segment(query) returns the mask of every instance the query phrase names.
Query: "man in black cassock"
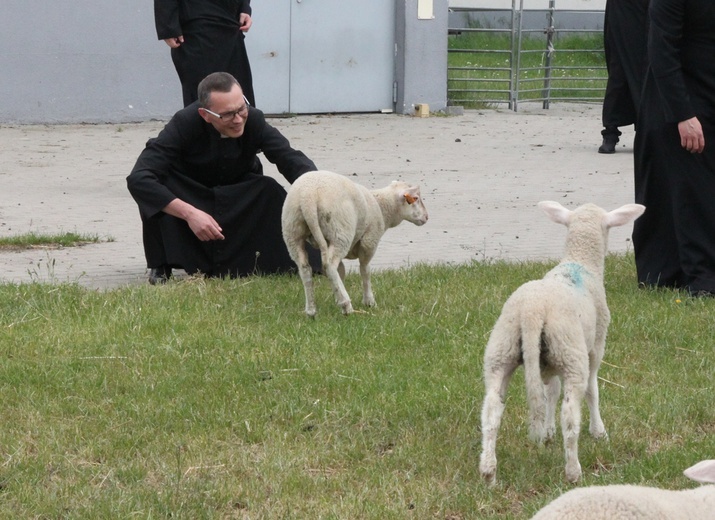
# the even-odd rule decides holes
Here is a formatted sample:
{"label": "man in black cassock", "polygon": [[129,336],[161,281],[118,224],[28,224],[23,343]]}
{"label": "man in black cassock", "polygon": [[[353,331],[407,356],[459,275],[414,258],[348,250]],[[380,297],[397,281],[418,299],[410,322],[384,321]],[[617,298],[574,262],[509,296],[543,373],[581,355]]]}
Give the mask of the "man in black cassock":
{"label": "man in black cassock", "polygon": [[199,100],[177,112],[156,138],[149,139],[127,180],[128,188],[138,205],[143,225],[143,239],[150,284],[161,283],[171,276],[171,268],[181,268],[188,272],[220,277],[287,272],[295,269],[282,238],[281,211],[286,192],[276,180],[264,175],[257,154],[261,152],[291,184],[305,172],[317,170],[315,164],[301,152],[292,148],[286,138],[266,122],[262,111],[249,106],[236,79],[228,73],[220,72],[208,75],[198,86]]}
{"label": "man in black cassock", "polygon": [[158,38],[165,41],[171,48],[171,56],[182,86],[184,107],[197,100],[197,88],[200,81],[210,73],[222,71],[232,74],[239,82],[246,97],[252,106],[256,106],[253,89],[250,65],[245,45],[245,34],[252,26],[250,0],[154,0],[155,24]]}
{"label": "man in black cassock", "polygon": [[715,2],[711,0],[650,0],[649,66],[644,85],[634,147],[635,201],[646,206],[645,214],[634,223],[633,240],[638,281],[645,286],[681,288],[700,296],[715,296]]}
{"label": "man in black cassock", "polygon": [[604,30],[604,46],[608,78],[602,110],[602,143],[597,152],[609,154],[615,153],[621,132],[618,128],[636,123],[641,92],[647,64],[647,17],[649,0],[607,0],[605,9]]}

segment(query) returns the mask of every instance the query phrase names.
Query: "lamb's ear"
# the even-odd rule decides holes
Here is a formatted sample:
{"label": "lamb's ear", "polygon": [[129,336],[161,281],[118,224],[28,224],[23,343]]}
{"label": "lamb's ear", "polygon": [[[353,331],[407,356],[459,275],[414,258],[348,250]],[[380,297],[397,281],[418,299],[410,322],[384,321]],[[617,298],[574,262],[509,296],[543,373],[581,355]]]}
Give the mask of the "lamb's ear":
{"label": "lamb's ear", "polygon": [[683,472],[685,476],[695,481],[703,483],[715,483],[715,460],[704,460],[687,469]]}
{"label": "lamb's ear", "polygon": [[412,204],[416,202],[417,198],[412,195],[411,194],[406,192],[405,194],[404,192],[404,197],[407,203],[411,205]]}
{"label": "lamb's ear", "polygon": [[631,222],[643,214],[646,208],[642,205],[638,204],[626,204],[626,205],[607,213],[605,217],[605,224],[608,228],[621,226]]}
{"label": "lamb's ear", "polygon": [[566,225],[568,225],[570,215],[572,212],[557,202],[551,201],[542,201],[538,203],[538,207],[542,209],[554,222]]}

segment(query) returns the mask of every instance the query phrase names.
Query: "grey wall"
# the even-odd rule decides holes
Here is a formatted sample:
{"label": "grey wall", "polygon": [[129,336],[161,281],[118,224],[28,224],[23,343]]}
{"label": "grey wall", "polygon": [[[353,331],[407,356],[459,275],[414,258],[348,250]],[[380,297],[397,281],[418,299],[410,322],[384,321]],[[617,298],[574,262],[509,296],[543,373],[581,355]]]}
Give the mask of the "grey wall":
{"label": "grey wall", "polygon": [[124,122],[166,118],[181,107],[180,87],[166,45],[156,39],[153,22],[153,0],[3,0],[0,21],[0,123]]}
{"label": "grey wall", "polygon": [[[3,0],[0,20],[0,124],[53,123],[116,123],[168,118],[182,106],[179,82],[170,59],[169,48],[156,38],[153,13],[153,0]],[[395,0],[396,18],[396,112],[411,113],[416,103],[428,103],[433,111],[446,106],[447,33],[448,0],[434,0],[434,20],[417,20],[417,0]],[[271,13],[261,13],[261,23],[271,24]],[[331,23],[324,19],[316,21],[315,31],[320,31],[319,23]],[[253,3],[254,13],[261,9],[261,1]],[[252,63],[254,75],[261,75],[261,70]],[[359,0],[352,0],[352,8],[359,10]]]}
{"label": "grey wall", "polygon": [[414,113],[415,104],[428,103],[431,111],[443,110],[447,103],[447,74],[448,42],[446,36],[448,27],[448,0],[433,0],[434,19],[418,19],[418,0],[397,0],[396,5],[396,73],[397,92],[395,110],[401,114]]}

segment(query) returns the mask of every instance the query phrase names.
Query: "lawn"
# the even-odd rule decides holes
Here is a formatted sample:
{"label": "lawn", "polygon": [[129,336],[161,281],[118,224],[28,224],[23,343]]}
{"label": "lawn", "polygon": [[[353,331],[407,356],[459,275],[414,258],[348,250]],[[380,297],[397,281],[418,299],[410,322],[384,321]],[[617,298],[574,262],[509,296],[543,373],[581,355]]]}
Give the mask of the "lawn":
{"label": "lawn", "polygon": [[522,39],[520,46],[517,41],[512,42],[510,34],[501,32],[479,32],[481,28],[472,28],[450,37],[448,60],[448,100],[451,105],[460,105],[466,108],[475,108],[509,102],[510,97],[515,97],[517,101],[531,101],[548,99],[554,101],[602,102],[607,77],[602,35],[591,33],[573,33],[555,34],[551,56],[547,52],[547,41],[544,35],[527,33]]}
{"label": "lawn", "polygon": [[[373,275],[378,308],[366,310],[359,304],[360,277],[348,274],[347,286],[360,312],[345,318],[334,303],[326,278],[316,279],[318,314],[313,320],[303,315],[303,288],[298,277],[282,276],[221,281],[190,279],[155,287],[144,285],[97,292],[74,285],[0,284],[0,518],[381,519],[524,519],[571,486],[564,482],[561,440],[540,449],[528,443],[522,369],[513,379],[497,448],[500,482],[491,490],[480,481],[478,470],[480,447],[481,370],[484,345],[505,299],[521,282],[542,276],[551,264],[487,261],[457,266],[417,266]],[[585,476],[580,485],[634,483],[675,488],[693,487],[681,470],[715,453],[715,420],[713,299],[695,299],[674,291],[637,289],[632,255],[607,257],[606,284],[613,318],[601,378],[601,411],[611,440],[594,441],[583,427],[579,453]]]}
{"label": "lawn", "polygon": [[[0,237],[0,251],[9,250],[18,250],[34,248],[44,248],[49,249],[67,247],[74,247],[98,242],[102,239],[96,234],[81,234],[73,232],[67,232],[52,234],[47,234],[30,232],[12,236]],[[105,241],[113,241],[113,238],[109,237]]]}

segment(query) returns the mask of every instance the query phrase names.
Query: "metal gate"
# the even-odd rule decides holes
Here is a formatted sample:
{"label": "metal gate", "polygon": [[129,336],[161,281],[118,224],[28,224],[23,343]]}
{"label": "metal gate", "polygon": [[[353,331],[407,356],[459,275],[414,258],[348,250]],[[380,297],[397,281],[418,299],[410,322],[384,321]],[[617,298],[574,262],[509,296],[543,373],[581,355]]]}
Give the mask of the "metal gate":
{"label": "metal gate", "polygon": [[[607,78],[602,36],[604,9],[557,9],[555,0],[549,0],[548,7],[540,9],[525,9],[523,0],[511,0],[511,8],[478,7],[450,8],[452,13],[462,13],[468,23],[456,24],[450,19],[449,37],[448,104],[469,107],[504,104],[516,111],[521,102],[541,102],[546,109],[552,101],[602,102]],[[493,13],[500,13],[495,19]]]}
{"label": "metal gate", "polygon": [[247,36],[246,43],[253,73],[257,105],[266,113],[368,112],[393,109],[395,18],[394,3],[383,0],[263,0],[255,4],[253,19],[254,24]]}

